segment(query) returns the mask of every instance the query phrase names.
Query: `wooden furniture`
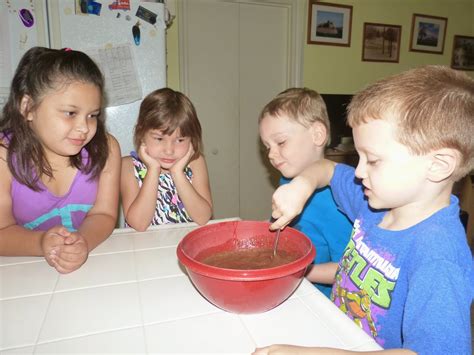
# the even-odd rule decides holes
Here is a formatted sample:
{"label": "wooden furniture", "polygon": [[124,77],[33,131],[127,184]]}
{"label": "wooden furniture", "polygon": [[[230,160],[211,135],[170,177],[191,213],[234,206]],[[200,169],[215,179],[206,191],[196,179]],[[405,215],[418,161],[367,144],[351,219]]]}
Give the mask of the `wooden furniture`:
{"label": "wooden furniture", "polygon": [[0,321],[1,326],[0,349],[1,354],[22,353],[156,353],[251,353],[255,348],[275,343],[286,343],[310,346],[323,346],[365,351],[381,349],[374,341],[311,284],[305,279],[291,297],[278,307],[265,313],[250,315],[239,315],[225,312],[211,304],[198,293],[177,260],[176,246],[185,235],[198,226],[193,223],[152,227],[148,231],[139,233],[131,229],[118,229],[91,253],[86,263],[75,272],[65,275],[59,274],[40,257],[0,257]]}
{"label": "wooden furniture", "polygon": [[325,153],[325,157],[330,160],[334,161],[338,163],[344,163],[356,167],[356,166],[358,162],[358,155],[356,151],[342,151],[334,149],[327,149]]}

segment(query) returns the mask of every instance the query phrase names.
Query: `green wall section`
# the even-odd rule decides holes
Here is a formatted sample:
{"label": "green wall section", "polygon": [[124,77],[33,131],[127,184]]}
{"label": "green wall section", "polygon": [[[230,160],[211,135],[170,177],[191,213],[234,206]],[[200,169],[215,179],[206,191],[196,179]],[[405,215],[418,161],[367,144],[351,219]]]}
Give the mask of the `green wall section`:
{"label": "green wall section", "polygon": [[[451,60],[454,35],[474,36],[474,0],[332,0],[327,2],[349,5],[353,6],[352,21],[351,43],[350,47],[344,47],[313,44],[306,44],[304,48],[304,60],[303,85],[322,93],[343,94],[352,94],[374,81],[383,77],[412,68],[428,64],[450,65]],[[362,56],[363,24],[366,22],[396,25],[402,25],[399,63],[365,62],[361,60]],[[422,53],[409,51],[412,19],[414,13],[448,18],[444,50],[443,54]],[[466,71],[470,76],[474,77],[474,72]]]}
{"label": "green wall section", "polygon": [[[321,93],[342,94],[352,94],[361,89],[368,84],[376,80],[401,71],[428,64],[450,65],[454,35],[474,36],[474,0],[326,0],[331,3],[353,5],[351,41],[350,47],[344,47],[314,44],[304,44],[303,85],[316,90]],[[402,33],[399,63],[362,62],[362,44],[363,26],[364,22],[398,25],[402,26]],[[443,54],[434,54],[409,51],[412,19],[414,13],[448,18],[444,50]],[[172,26],[167,31],[167,86],[180,91],[178,33],[179,12],[176,16]],[[474,71],[466,71],[470,76],[474,77]],[[305,33],[307,17],[306,13],[305,20]],[[307,4],[307,0],[298,0],[303,1]]]}

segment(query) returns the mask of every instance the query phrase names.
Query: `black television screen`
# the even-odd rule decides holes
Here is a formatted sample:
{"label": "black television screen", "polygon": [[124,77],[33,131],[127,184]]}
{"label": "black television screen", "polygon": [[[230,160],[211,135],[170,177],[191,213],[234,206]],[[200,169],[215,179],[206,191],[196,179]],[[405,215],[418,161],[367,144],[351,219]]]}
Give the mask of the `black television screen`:
{"label": "black television screen", "polygon": [[352,137],[352,132],[350,127],[346,123],[346,107],[350,102],[353,95],[347,94],[320,94],[326,104],[331,126],[331,142],[329,147],[333,147],[337,146],[340,142],[342,137]]}

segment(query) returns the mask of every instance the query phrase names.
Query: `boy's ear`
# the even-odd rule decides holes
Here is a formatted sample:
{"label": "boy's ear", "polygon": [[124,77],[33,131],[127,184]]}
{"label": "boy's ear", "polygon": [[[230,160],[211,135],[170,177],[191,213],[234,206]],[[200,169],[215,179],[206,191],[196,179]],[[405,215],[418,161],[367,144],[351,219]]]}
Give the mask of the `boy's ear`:
{"label": "boy's ear", "polygon": [[20,101],[20,111],[23,116],[27,121],[31,121],[33,120],[33,116],[31,112],[31,110],[32,100],[30,96],[26,95],[24,95]]}
{"label": "boy's ear", "polygon": [[320,122],[313,122],[311,126],[310,127],[311,136],[314,144],[318,146],[322,146],[325,144],[327,136],[327,131],[325,126]]}
{"label": "boy's ear", "polygon": [[428,177],[431,181],[436,182],[440,182],[450,177],[453,173],[459,161],[459,153],[455,149],[447,148],[444,148],[433,151],[431,154],[431,161],[428,173]]}

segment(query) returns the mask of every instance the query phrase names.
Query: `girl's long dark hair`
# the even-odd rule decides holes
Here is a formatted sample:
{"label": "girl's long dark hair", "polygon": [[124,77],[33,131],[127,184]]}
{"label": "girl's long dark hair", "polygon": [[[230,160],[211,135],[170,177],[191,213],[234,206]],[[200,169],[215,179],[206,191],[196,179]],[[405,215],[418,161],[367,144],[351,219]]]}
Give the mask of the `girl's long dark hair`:
{"label": "girl's long dark hair", "polygon": [[[101,71],[91,58],[82,52],[71,50],[57,50],[40,47],[33,47],[25,53],[20,61],[13,78],[8,100],[4,107],[0,120],[0,132],[5,136],[0,138],[0,145],[7,149],[7,162],[10,170],[15,179],[37,192],[42,189],[37,185],[42,174],[53,178],[53,170],[46,157],[40,142],[26,120],[26,114],[36,109],[48,91],[58,89],[63,85],[76,81],[93,84],[103,93],[104,81]],[[81,153],[70,157],[70,164],[95,179],[99,176],[105,165],[109,152],[104,119],[101,115],[97,121],[97,131],[93,138],[85,147],[89,155],[88,162],[83,162]],[[21,100],[26,95],[31,98],[32,104],[24,116],[21,111]]]}

